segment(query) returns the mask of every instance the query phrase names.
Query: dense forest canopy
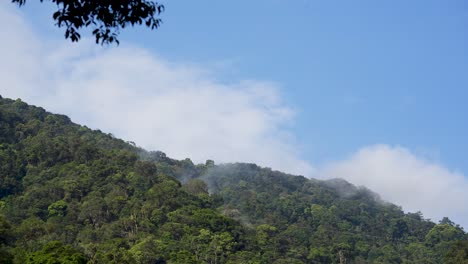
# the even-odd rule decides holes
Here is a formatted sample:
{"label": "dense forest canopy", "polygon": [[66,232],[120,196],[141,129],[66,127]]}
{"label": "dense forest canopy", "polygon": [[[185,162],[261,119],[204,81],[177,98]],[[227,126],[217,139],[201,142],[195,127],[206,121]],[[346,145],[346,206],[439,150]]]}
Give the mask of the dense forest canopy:
{"label": "dense forest canopy", "polygon": [[50,113],[39,107],[31,106],[21,101],[0,98],[0,263],[278,263],[468,263],[468,236],[460,226],[445,218],[437,224],[425,219],[420,212],[404,213],[398,206],[384,202],[374,193],[364,188],[359,188],[339,179],[323,181],[290,175],[252,164],[227,164],[217,165],[212,161],[195,165],[190,159],[173,160],[160,151],[150,152],[105,133],[75,124],[66,116]]}

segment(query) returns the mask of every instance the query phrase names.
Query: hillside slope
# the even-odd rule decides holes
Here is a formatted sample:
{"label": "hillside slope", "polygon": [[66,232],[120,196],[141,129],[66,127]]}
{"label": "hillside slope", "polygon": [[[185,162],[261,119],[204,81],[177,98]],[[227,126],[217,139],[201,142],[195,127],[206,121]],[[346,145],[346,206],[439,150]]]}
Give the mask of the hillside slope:
{"label": "hillside slope", "polygon": [[49,113],[41,108],[28,105],[21,100],[0,99],[0,263],[49,263],[52,259],[59,263],[444,263],[466,263],[468,251],[467,235],[461,228],[447,219],[438,224],[425,220],[420,213],[405,214],[398,206],[385,203],[369,190],[358,188],[342,180],[320,181],[286,174],[251,164],[230,164],[216,165],[211,161],[196,165],[188,159],[179,161],[169,158],[162,152],[149,152],[110,135],[72,123],[68,117]]}

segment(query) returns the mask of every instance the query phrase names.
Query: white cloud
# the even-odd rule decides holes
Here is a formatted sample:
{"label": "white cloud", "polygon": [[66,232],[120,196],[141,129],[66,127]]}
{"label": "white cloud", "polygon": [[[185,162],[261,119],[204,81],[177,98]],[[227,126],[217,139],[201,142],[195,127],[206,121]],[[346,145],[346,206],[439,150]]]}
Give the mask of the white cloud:
{"label": "white cloud", "polygon": [[57,41],[49,40],[45,41],[34,34],[30,27],[10,3],[0,3],[0,32],[8,32],[9,38],[2,39],[0,46],[0,94],[5,97],[20,98],[29,103],[40,105],[51,111],[68,115],[76,122],[111,133],[151,150],[162,150],[172,157],[181,159],[188,157],[199,163],[211,158],[219,162],[243,161],[256,163],[292,173],[309,174],[314,169],[301,158],[288,128],[294,116],[294,111],[283,102],[279,90],[274,84],[253,80],[244,80],[231,84],[226,84],[216,80],[215,74],[208,69],[196,65],[172,64],[138,47],[101,48],[84,39],[79,45],[73,45],[61,39]]}
{"label": "white cloud", "polygon": [[442,217],[447,216],[457,223],[468,228],[468,180],[462,174],[448,170],[442,166],[423,159],[406,149],[398,146],[394,147],[386,145],[376,145],[363,148],[347,159],[329,165],[320,172],[323,177],[328,178],[341,177],[354,184],[366,186],[380,194],[383,199],[402,206],[405,211],[421,211],[425,216],[430,218],[434,221],[439,221]]}

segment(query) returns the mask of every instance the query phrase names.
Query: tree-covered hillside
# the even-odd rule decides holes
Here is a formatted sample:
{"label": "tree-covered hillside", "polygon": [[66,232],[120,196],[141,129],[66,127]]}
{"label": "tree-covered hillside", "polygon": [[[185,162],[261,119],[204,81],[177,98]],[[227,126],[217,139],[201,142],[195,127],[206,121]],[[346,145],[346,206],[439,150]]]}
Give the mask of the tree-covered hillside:
{"label": "tree-covered hillside", "polygon": [[445,218],[438,225],[424,219],[420,213],[405,214],[399,207],[381,201],[377,195],[366,189],[356,187],[342,180],[320,181],[289,175],[251,164],[232,164],[216,165],[211,161],[196,165],[188,159],[178,161],[170,158],[161,152],[149,152],[107,134],[72,123],[68,117],[49,113],[41,108],[28,105],[20,100],[4,99],[0,97],[0,263],[278,263],[468,263],[468,238],[463,229]]}

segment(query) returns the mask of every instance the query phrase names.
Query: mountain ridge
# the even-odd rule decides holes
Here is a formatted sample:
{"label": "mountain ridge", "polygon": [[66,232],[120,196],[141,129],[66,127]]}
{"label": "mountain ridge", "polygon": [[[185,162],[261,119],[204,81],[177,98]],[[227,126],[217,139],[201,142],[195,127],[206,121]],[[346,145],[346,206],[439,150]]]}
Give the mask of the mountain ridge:
{"label": "mountain ridge", "polygon": [[440,263],[465,263],[468,255],[467,235],[462,228],[445,218],[438,224],[424,219],[421,213],[404,213],[399,206],[383,202],[377,194],[339,179],[325,181],[287,174],[247,163],[217,164],[210,160],[203,164],[194,164],[190,159],[180,160],[171,159],[160,151],[148,151],[105,133],[75,124],[66,116],[49,113],[42,108],[28,105],[20,100],[5,99],[0,96],[0,249],[3,263],[46,263],[52,259],[64,263]]}

